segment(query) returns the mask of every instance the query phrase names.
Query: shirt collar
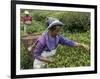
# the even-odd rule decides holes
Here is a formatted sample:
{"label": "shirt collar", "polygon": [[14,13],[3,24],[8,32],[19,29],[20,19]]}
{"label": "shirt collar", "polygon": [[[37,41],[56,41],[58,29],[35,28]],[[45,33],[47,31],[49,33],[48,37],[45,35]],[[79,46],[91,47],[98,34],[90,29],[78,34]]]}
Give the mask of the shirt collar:
{"label": "shirt collar", "polygon": [[[48,38],[48,32],[43,33],[45,34],[46,44],[49,50],[51,50],[50,43],[49,45]],[[56,39],[56,45],[58,45],[59,40],[59,36],[57,34]]]}

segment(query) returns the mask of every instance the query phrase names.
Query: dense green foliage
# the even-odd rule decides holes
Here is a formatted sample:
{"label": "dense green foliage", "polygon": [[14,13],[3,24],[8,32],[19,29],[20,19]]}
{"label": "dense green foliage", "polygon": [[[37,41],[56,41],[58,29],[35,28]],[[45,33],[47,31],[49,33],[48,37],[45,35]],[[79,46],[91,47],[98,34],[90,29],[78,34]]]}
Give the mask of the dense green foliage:
{"label": "dense green foliage", "polygon": [[[29,10],[31,15],[32,15],[32,25],[28,27],[27,28],[27,33],[43,33],[43,32],[46,28],[47,27],[45,22],[47,17],[52,17],[57,18],[63,22],[64,24],[63,28],[61,32],[61,33],[63,36],[68,38],[69,39],[82,43],[89,45],[90,45],[90,13],[84,12],[71,12],[52,11]],[[82,48],[76,48],[72,47],[64,46],[59,45],[57,48],[57,50],[56,54],[53,58],[53,60],[56,62],[52,64],[48,64],[45,66],[49,68],[62,67],[72,67],[85,66],[89,66],[90,64],[90,53],[84,49]],[[21,44],[21,68],[24,69],[28,69],[32,68],[33,62],[28,55],[28,53],[27,49],[23,43],[22,41]],[[24,34],[23,29],[23,24],[21,24],[21,36],[25,35]],[[21,16],[23,16],[24,9],[22,10],[21,11]]]}

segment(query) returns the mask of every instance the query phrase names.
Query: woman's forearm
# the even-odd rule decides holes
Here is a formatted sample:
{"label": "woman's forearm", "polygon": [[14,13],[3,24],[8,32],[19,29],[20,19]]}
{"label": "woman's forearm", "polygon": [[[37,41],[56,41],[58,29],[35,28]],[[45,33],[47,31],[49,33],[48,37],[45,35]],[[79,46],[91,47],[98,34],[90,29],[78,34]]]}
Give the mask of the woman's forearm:
{"label": "woman's forearm", "polygon": [[45,57],[39,56],[37,58],[42,61],[45,62],[49,63],[53,63],[53,61]]}

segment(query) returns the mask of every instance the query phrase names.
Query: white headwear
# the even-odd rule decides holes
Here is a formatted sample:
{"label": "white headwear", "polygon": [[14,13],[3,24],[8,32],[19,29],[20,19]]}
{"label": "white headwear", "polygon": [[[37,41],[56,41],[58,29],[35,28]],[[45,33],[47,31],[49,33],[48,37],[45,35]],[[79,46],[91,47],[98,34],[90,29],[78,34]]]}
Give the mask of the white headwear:
{"label": "white headwear", "polygon": [[29,13],[26,9],[24,13],[26,14],[30,14]]}
{"label": "white headwear", "polygon": [[48,17],[46,22],[48,27],[46,28],[48,29],[52,27],[57,25],[62,26],[64,25],[62,22],[55,18],[49,17]]}

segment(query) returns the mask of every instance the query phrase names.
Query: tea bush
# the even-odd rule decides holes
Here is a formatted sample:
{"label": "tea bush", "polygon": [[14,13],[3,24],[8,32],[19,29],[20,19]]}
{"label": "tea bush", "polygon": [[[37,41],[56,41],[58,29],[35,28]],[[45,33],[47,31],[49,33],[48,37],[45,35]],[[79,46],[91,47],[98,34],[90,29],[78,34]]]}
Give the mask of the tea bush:
{"label": "tea bush", "polygon": [[[42,33],[45,31],[46,27],[47,27],[45,22],[47,17],[52,17],[60,19],[64,24],[63,29],[61,33],[64,37],[68,38],[75,41],[86,44],[89,46],[90,44],[90,13],[88,12],[72,12],[68,11],[64,12],[58,11],[51,11],[33,10],[29,10],[32,17],[32,22],[31,26],[27,27],[27,33],[24,33],[23,30],[23,24],[20,25],[21,29],[20,34],[21,32],[21,39],[23,35],[27,34]],[[74,67],[85,66],[89,66],[90,64],[90,53],[84,49],[82,48],[76,48],[72,47],[64,46],[59,45],[57,48],[57,51],[55,56],[53,56],[53,60],[56,62],[52,64],[46,64],[47,69],[48,68],[52,68],[67,67]],[[33,62],[28,55],[27,47],[24,45],[22,41],[21,42],[21,51],[20,49],[21,55],[21,69],[32,69],[33,65]],[[22,17],[23,15],[24,9],[22,9],[21,14]]]}

